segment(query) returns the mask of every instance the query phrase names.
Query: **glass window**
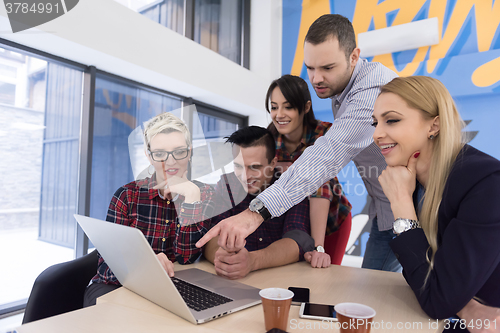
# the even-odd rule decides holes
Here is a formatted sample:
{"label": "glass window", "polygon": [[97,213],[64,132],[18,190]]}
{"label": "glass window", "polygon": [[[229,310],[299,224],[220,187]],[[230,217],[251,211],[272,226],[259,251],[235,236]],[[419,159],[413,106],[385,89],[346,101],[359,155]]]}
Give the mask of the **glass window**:
{"label": "glass window", "polygon": [[241,63],[241,41],[242,19],[242,0],[195,0],[194,31],[194,40],[204,46],[237,63]]}
{"label": "glass window", "polygon": [[162,25],[180,34],[184,34],[184,0],[114,0]]}
{"label": "glass window", "polygon": [[164,94],[143,89],[99,75],[96,81],[96,85],[92,163],[91,197],[90,216],[105,220],[110,200],[117,189],[135,179],[146,170],[149,164],[145,155],[141,127],[144,122],[161,113],[178,109],[182,106],[180,99]]}
{"label": "glass window", "polygon": [[[249,13],[242,13],[249,8],[244,9],[245,2],[250,0],[114,0],[162,25],[183,35],[235,62],[248,68],[247,60],[242,64],[242,52],[243,46],[242,33],[248,34],[248,31],[243,31],[243,20],[249,21]],[[248,54],[249,50],[243,51]]]}
{"label": "glass window", "polygon": [[0,156],[0,173],[3,177],[0,187],[0,264],[3,273],[0,277],[0,304],[4,305],[20,301],[28,297],[35,279],[46,267],[74,258],[75,222],[73,217],[77,204],[81,106],[83,72],[60,64],[34,57],[22,51],[0,48]]}
{"label": "glass window", "polygon": [[194,153],[191,174],[192,178],[208,184],[216,184],[222,174],[231,172],[234,170],[232,161],[233,157],[230,145],[224,144],[225,138],[243,126],[245,122],[243,118],[228,116],[220,112],[215,112],[204,106],[197,106],[197,113],[193,113],[193,128],[192,132]]}

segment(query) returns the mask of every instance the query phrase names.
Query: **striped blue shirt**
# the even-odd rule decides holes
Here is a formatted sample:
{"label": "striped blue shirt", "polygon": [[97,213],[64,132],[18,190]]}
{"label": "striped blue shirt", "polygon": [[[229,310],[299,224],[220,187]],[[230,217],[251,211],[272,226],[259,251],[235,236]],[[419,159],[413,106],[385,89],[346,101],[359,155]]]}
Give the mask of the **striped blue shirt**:
{"label": "striped blue shirt", "polygon": [[385,160],[379,148],[373,141],[374,130],[372,116],[375,101],[380,91],[380,87],[394,79],[398,75],[379,63],[372,63],[361,58],[357,63],[348,84],[342,93],[332,98],[332,109],[335,120],[326,135],[319,138],[314,145],[306,149],[302,155],[280,178],[276,183],[269,187],[258,196],[274,217],[279,216],[317,190],[324,183],[335,176],[352,160],[355,164],[369,194],[372,198],[369,211],[370,220],[377,216],[379,230],[391,230],[394,219],[389,202],[384,194],[377,177],[386,167]]}

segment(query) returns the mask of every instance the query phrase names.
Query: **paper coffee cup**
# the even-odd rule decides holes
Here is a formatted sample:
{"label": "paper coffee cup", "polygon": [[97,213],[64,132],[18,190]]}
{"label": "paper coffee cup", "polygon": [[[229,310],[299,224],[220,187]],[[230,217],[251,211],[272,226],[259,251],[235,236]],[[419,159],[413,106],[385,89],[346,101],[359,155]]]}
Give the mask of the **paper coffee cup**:
{"label": "paper coffee cup", "polygon": [[354,303],[341,303],[334,306],[340,326],[340,333],[369,333],[371,329],[373,319],[376,315],[376,311],[372,308],[368,306],[362,304]]}
{"label": "paper coffee cup", "polygon": [[288,319],[291,303],[294,293],[290,290],[279,288],[268,288],[260,291],[259,294],[261,296],[264,314],[265,326],[266,331],[276,328],[286,331],[288,327]]}

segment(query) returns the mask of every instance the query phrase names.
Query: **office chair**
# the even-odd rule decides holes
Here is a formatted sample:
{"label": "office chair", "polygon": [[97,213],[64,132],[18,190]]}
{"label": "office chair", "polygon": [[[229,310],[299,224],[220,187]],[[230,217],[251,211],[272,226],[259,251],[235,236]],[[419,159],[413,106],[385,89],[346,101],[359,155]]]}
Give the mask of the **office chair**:
{"label": "office chair", "polygon": [[328,236],[325,237],[324,241],[324,245],[325,253],[329,254],[331,258],[331,264],[337,265],[341,265],[342,260],[345,254],[346,248],[351,231],[352,216],[350,212],[342,224],[337,231]]}
{"label": "office chair", "polygon": [[27,303],[23,319],[23,324],[82,308],[83,302],[84,291],[90,280],[96,273],[97,269],[98,257],[97,250],[96,250],[84,256],[74,260],[54,265],[46,269],[39,275],[35,281]]}

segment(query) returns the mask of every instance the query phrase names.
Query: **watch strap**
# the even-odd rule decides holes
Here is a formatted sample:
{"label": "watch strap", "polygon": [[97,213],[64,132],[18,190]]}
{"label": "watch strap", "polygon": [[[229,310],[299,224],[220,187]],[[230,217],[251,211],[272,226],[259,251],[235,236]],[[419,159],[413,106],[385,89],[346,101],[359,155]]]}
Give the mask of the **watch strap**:
{"label": "watch strap", "polygon": [[266,221],[270,219],[271,218],[271,214],[265,206],[263,207],[259,210],[258,211],[259,214],[263,217],[264,221]]}
{"label": "watch strap", "polygon": [[323,246],[319,245],[315,247],[314,250],[316,250],[316,251],[321,253],[325,253],[325,250]]}

